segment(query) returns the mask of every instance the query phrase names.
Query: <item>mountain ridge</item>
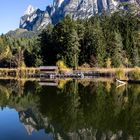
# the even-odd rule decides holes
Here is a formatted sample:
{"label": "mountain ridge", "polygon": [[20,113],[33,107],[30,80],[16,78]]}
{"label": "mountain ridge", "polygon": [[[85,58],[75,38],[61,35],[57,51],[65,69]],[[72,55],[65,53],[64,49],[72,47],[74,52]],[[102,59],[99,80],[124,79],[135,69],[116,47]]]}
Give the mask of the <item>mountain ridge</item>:
{"label": "mountain ridge", "polygon": [[30,31],[34,31],[38,30],[43,29],[49,24],[55,24],[57,23],[67,15],[69,15],[75,20],[79,18],[81,19],[88,18],[97,14],[101,14],[102,12],[103,11],[112,12],[116,10],[119,4],[123,3],[121,2],[125,2],[132,3],[138,5],[140,4],[138,0],[54,0],[52,5],[45,8],[47,9],[43,11],[38,8],[39,9],[35,9],[33,6],[29,5],[24,15],[21,17],[20,22],[19,28],[26,29]]}

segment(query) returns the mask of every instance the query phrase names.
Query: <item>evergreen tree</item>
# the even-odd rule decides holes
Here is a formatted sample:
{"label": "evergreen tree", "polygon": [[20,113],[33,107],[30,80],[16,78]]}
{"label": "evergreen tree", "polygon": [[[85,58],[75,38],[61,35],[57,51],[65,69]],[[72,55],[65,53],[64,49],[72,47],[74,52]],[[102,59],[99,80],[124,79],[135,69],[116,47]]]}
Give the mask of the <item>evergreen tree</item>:
{"label": "evergreen tree", "polygon": [[70,52],[68,53],[67,54],[67,64],[72,67],[77,68],[78,66],[78,61],[80,49],[79,48],[80,44],[79,43],[79,39],[77,33],[75,29],[74,28],[69,36],[69,40],[67,46],[68,44],[67,52]]}
{"label": "evergreen tree", "polygon": [[41,55],[43,60],[43,64],[46,65],[55,65],[56,60],[56,56],[54,42],[55,38],[53,39],[52,37],[53,27],[50,23],[50,25],[48,25],[46,29],[45,28],[39,36],[39,38],[38,42],[39,40],[39,45],[41,49]]}
{"label": "evergreen tree", "polygon": [[114,67],[120,67],[121,66],[123,62],[123,58],[122,54],[123,50],[122,49],[123,47],[121,35],[119,33],[115,32],[114,35],[114,40],[112,40],[113,42],[112,41],[113,45],[112,48],[113,46],[112,51],[112,63]]}

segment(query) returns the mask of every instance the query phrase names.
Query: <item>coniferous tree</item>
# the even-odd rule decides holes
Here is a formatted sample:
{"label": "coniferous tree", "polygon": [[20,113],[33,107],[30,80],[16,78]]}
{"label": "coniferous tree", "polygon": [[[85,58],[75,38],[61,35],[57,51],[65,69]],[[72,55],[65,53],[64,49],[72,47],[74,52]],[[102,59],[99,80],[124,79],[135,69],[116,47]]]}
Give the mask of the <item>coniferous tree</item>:
{"label": "coniferous tree", "polygon": [[67,56],[67,60],[68,58],[67,64],[72,67],[77,68],[78,66],[78,61],[80,49],[79,48],[80,44],[79,43],[79,39],[77,33],[75,29],[74,28],[69,36],[68,45],[67,51],[68,53],[69,51],[69,55],[67,52],[68,55]]}
{"label": "coniferous tree", "polygon": [[113,45],[112,48],[113,46],[112,55],[112,63],[114,67],[120,67],[122,65],[123,61],[123,55],[122,57],[123,49],[122,51],[123,48],[122,39],[120,34],[116,32],[114,34],[114,40],[111,41],[113,41]]}

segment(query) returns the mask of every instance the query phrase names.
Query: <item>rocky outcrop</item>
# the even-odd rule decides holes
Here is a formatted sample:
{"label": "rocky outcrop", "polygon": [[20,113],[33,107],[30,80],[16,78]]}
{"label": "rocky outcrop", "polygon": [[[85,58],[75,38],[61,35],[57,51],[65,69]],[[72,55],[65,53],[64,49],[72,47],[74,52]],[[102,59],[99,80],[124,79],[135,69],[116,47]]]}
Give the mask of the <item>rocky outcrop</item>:
{"label": "rocky outcrop", "polygon": [[21,17],[20,22],[20,28],[26,29],[30,31],[40,30],[42,28],[50,23],[51,23],[51,19],[48,12],[46,11],[42,11],[39,9],[35,9],[31,6],[29,6],[26,11],[24,16]]}
{"label": "rocky outcrop", "polygon": [[95,14],[99,14],[103,12],[101,11],[106,11],[111,12],[115,11],[120,3],[123,2],[128,2],[136,4],[140,5],[139,4],[139,0],[54,0],[53,5],[51,6],[47,6],[46,10],[45,11],[41,11],[43,10],[33,8],[33,6],[29,5],[29,6],[25,12],[24,16],[21,17],[20,24],[20,28],[26,29],[31,31],[34,30],[39,30],[44,28],[50,23],[56,24],[57,23],[67,15],[70,15],[73,19],[77,19],[79,18],[81,19],[88,18],[95,15]]}

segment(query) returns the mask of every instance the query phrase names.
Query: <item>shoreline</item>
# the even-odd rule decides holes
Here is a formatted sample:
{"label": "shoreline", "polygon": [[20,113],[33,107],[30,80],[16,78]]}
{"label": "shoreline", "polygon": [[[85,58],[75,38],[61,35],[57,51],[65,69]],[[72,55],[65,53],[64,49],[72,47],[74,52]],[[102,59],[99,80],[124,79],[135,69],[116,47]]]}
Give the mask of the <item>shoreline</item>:
{"label": "shoreline", "polygon": [[9,78],[18,79],[23,78],[28,79],[32,78],[36,79],[47,78],[51,79],[68,78],[85,78],[83,79],[90,78],[95,78],[99,77],[104,78],[117,78],[121,80],[140,80],[140,67],[134,68],[78,68],[77,70],[67,69],[60,69],[52,71],[51,70],[47,71],[43,71],[38,67],[39,68],[35,68],[31,67],[33,68],[0,68],[0,79]]}

